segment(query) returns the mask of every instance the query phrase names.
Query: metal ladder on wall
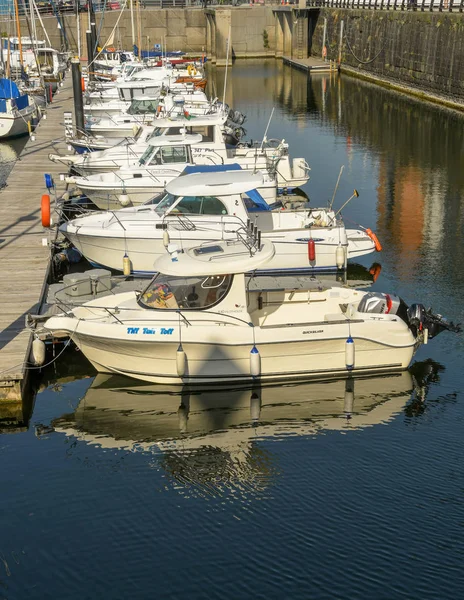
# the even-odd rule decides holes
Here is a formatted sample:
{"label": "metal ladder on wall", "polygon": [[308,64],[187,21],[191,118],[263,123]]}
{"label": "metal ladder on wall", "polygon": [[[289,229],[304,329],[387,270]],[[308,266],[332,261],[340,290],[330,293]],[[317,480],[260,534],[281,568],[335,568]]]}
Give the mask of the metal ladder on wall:
{"label": "metal ladder on wall", "polygon": [[303,59],[307,58],[307,48],[304,48],[304,37],[305,39],[304,33],[305,19],[298,19],[296,27],[297,45],[297,59]]}

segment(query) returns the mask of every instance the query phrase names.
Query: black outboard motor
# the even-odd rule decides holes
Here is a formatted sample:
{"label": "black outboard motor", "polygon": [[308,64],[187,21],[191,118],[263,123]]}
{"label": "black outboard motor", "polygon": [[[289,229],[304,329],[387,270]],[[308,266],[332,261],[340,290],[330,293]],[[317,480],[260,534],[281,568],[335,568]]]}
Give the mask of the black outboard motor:
{"label": "black outboard motor", "polygon": [[413,304],[407,309],[408,323],[410,328],[415,336],[426,328],[428,331],[428,338],[430,339],[438,335],[442,331],[447,330],[457,333],[461,332],[461,326],[452,322],[449,322],[439,314],[434,314],[431,309],[426,310],[423,304]]}

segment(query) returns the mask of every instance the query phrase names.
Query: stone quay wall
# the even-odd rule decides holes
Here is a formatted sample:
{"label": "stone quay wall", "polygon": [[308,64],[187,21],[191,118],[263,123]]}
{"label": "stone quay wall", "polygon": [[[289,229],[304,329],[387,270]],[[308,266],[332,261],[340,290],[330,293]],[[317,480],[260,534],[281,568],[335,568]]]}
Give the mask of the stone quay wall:
{"label": "stone quay wall", "polygon": [[[459,103],[464,102],[464,17],[458,13],[381,11],[344,9],[321,9],[314,22],[310,52],[315,56],[322,56],[324,27],[326,19],[326,46],[328,59],[338,60],[341,47],[341,65],[350,67],[360,75],[369,75],[400,86],[409,86],[425,96],[431,93]],[[343,20],[343,41],[339,43]]]}

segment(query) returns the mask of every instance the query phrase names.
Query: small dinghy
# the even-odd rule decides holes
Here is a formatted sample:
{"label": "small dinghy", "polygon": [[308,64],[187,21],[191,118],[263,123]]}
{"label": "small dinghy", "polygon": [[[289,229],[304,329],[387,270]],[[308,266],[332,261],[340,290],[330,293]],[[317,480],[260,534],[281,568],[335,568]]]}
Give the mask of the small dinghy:
{"label": "small dinghy", "polygon": [[254,277],[244,275],[262,267],[274,257],[274,245],[252,227],[235,241],[207,244],[181,251],[175,244],[156,263],[157,274],[142,292],[128,292],[95,299],[47,320],[43,327],[54,335],[67,333],[99,372],[122,374],[133,378],[156,383],[197,385],[252,381],[267,382],[301,378],[340,377],[348,373],[365,374],[401,371],[407,368],[418,346],[445,329],[459,332],[459,328],[418,304],[408,307],[398,296],[330,286],[316,282],[305,289],[277,289],[254,285]]}

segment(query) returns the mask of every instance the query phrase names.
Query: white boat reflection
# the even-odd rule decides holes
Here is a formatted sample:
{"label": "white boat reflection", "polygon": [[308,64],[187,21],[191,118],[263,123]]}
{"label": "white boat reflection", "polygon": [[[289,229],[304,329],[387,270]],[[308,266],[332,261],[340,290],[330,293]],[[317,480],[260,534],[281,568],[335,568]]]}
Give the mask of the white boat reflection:
{"label": "white boat reflection", "polygon": [[238,453],[246,452],[247,447],[258,439],[296,435],[312,436],[323,430],[349,431],[388,422],[401,411],[411,396],[414,387],[412,375],[408,371],[388,376],[340,380],[269,387],[259,387],[233,390],[221,389],[200,392],[186,388],[179,389],[140,384],[124,377],[98,375],[73,413],[56,419],[53,423],[54,430],[104,448],[115,448],[139,451],[173,450],[186,451],[214,446],[224,452]]}

